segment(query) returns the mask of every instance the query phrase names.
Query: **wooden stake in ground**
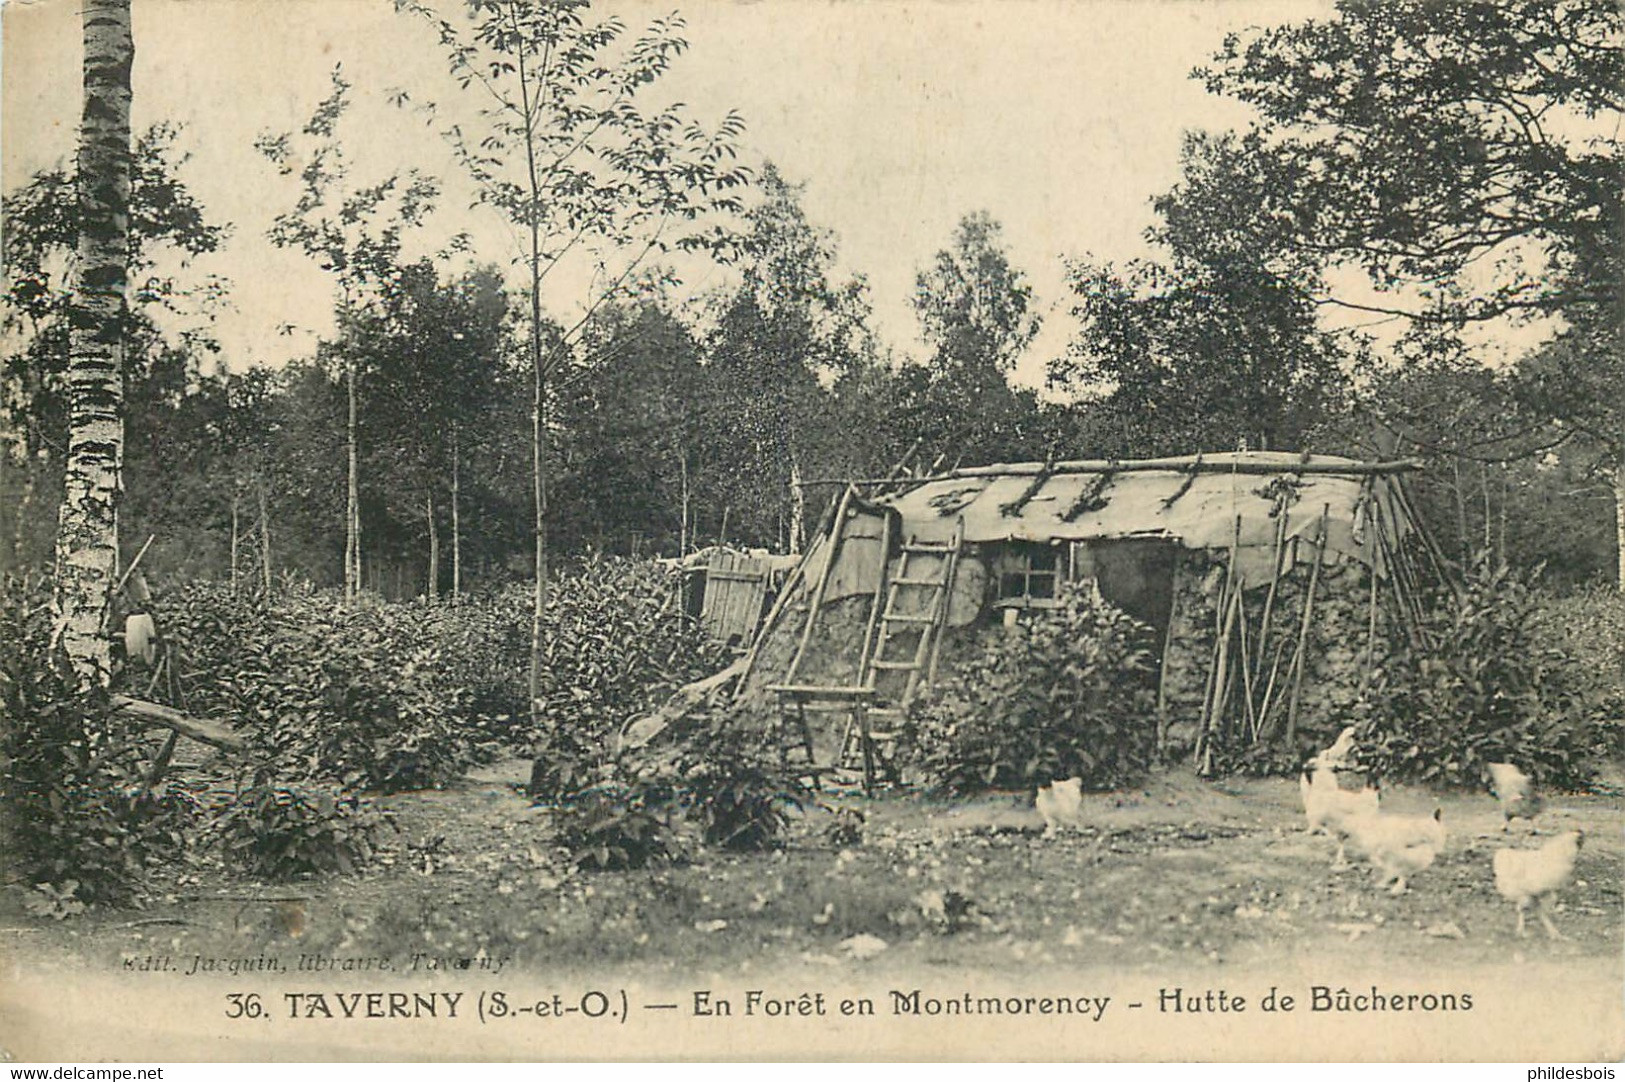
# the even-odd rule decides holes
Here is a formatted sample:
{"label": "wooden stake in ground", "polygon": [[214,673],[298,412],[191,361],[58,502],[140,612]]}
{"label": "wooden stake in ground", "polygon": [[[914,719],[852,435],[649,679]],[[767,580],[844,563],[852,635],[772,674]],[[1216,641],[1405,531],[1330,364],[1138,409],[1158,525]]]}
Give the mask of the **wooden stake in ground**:
{"label": "wooden stake in ground", "polygon": [[1304,602],[1299,637],[1293,661],[1291,694],[1289,701],[1285,733],[1289,746],[1295,738],[1302,687],[1303,672],[1308,640],[1312,625],[1312,617],[1316,592],[1325,553],[1329,523],[1329,503],[1323,507],[1313,567]]}
{"label": "wooden stake in ground", "polygon": [[69,436],[56,549],[55,582],[56,635],[80,675],[105,682],[111,673],[106,622],[118,563],[118,517],[123,449],[123,367],[129,233],[131,71],[134,53],[129,0],[83,0],[83,106],[77,169],[78,266],[69,331]]}

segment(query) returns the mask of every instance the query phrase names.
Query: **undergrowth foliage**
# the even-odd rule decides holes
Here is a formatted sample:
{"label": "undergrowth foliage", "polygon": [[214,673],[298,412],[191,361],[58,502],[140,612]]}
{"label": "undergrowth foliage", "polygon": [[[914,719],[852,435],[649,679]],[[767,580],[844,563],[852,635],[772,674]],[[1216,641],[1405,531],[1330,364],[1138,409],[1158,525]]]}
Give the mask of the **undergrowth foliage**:
{"label": "undergrowth foliage", "polygon": [[1533,589],[1534,575],[1517,572],[1485,555],[1469,569],[1458,591],[1442,591],[1426,609],[1421,646],[1399,637],[1361,704],[1360,748],[1363,764],[1385,777],[1447,785],[1482,786],[1487,762],[1514,761],[1545,785],[1582,788],[1611,743],[1617,748],[1618,728],[1605,725],[1603,713],[1620,705],[1619,686],[1598,682],[1541,620],[1541,596]]}
{"label": "undergrowth foliage", "polygon": [[781,763],[767,731],[736,710],[713,705],[699,708],[648,745],[631,751],[600,768],[605,779],[584,787],[558,803],[559,840],[580,867],[601,871],[688,860],[700,844],[735,851],[763,851],[779,847],[794,815],[816,799],[803,779]]}
{"label": "undergrowth foliage", "polygon": [[125,903],[137,898],[149,870],[182,850],[198,809],[185,793],[163,786],[149,792],[143,763],[152,750],[141,729],[113,710],[106,689],[82,684],[63,656],[50,648],[49,584],[6,581],[0,605],[0,775],[4,820],[0,844],[13,870],[37,891],[40,911],[56,917],[68,916],[88,903]]}
{"label": "undergrowth foliage", "polygon": [[262,768],[254,785],[239,793],[216,834],[240,868],[265,878],[360,867],[370,856],[375,819],[354,792],[392,792],[441,786],[501,747],[535,758],[532,793],[567,802],[568,845],[599,866],[635,866],[664,854],[670,820],[682,810],[634,777],[616,787],[608,748],[626,720],[653,710],[674,688],[713,671],[724,659],[693,621],[674,609],[667,571],[651,561],[596,559],[555,578],[549,600],[545,654],[534,728],[528,701],[530,594],[520,586],[447,603],[344,606],[330,593],[292,594],[269,601],[212,584],[191,584],[160,599],[159,626],[179,647],[194,678],[189,691],[196,709],[237,726],[250,743],[249,760]]}
{"label": "undergrowth foliage", "polygon": [[962,661],[930,694],[912,702],[906,723],[903,755],[931,784],[950,792],[967,793],[989,788],[1025,788],[1077,775],[1089,788],[1110,788],[1133,780],[1148,766],[1154,751],[1155,730],[1150,629],[1106,602],[1091,582],[1065,585],[1053,609],[1033,611],[1011,628],[989,631],[978,651]]}
{"label": "undergrowth foliage", "polygon": [[187,668],[196,674],[188,691],[194,707],[236,726],[250,743],[249,761],[272,764],[282,779],[318,781],[383,792],[433,787],[451,780],[472,762],[477,732],[473,694],[457,668],[435,644],[430,607],[413,605],[344,608],[330,595],[294,596],[268,604],[258,598],[240,598],[213,584],[193,584],[160,600],[159,628],[180,647]]}
{"label": "undergrowth foliage", "polygon": [[668,570],[651,561],[597,558],[555,581],[549,599],[542,685],[538,692],[541,727],[528,750],[536,763],[530,787],[531,795],[559,800],[594,782],[607,765],[614,737],[629,720],[652,712],[677,688],[711,674],[727,663],[726,651],[706,638],[698,624],[676,607]]}
{"label": "undergrowth foliage", "polygon": [[237,793],[210,828],[232,865],[256,877],[268,880],[285,880],[322,872],[356,873],[373,857],[381,817],[367,802],[343,788],[314,786],[288,787],[263,778]]}

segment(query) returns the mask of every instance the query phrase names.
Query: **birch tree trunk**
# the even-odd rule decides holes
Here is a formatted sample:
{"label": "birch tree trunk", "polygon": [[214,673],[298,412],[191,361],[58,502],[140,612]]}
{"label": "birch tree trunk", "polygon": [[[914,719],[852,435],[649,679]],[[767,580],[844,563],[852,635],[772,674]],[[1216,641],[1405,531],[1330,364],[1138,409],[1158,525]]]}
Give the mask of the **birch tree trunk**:
{"label": "birch tree trunk", "polygon": [[353,356],[346,359],[347,407],[347,470],[345,595],[348,600],[354,600],[362,590],[362,569],[359,500],[357,362]]}
{"label": "birch tree trunk", "polygon": [[68,378],[70,431],[56,549],[55,599],[57,636],[80,675],[105,682],[109,676],[109,640],[105,630],[118,564],[118,508],[123,450],[123,319],[126,308],[131,158],[130,117],[133,46],[129,0],[83,0],[83,107],[77,173],[79,234],[77,279],[71,317]]}
{"label": "birch tree trunk", "polygon": [[259,484],[256,492],[260,526],[261,565],[262,581],[265,597],[269,599],[272,593],[272,556],[267,494],[263,478]]}
{"label": "birch tree trunk", "polygon": [[461,570],[460,539],[460,431],[454,424],[452,432],[451,494],[452,597],[455,601],[460,598]]}
{"label": "birch tree trunk", "polygon": [[680,493],[680,525],[678,558],[688,555],[689,543],[690,497],[688,471],[686,457],[686,452],[679,452]]}
{"label": "birch tree trunk", "polygon": [[428,558],[427,597],[431,602],[438,600],[439,548],[439,537],[432,494],[426,498],[426,517],[428,532]]}
{"label": "birch tree trunk", "polygon": [[805,494],[801,483],[803,479],[798,456],[792,445],[790,466],[791,510],[787,553],[794,555],[800,553],[805,524]]}

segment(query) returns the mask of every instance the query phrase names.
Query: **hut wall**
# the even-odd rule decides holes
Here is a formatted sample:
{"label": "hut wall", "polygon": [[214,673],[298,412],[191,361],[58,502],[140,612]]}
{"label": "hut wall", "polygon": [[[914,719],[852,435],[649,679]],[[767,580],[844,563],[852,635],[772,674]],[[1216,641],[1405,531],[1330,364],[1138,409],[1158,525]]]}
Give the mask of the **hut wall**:
{"label": "hut wall", "polygon": [[[1313,569],[1300,563],[1280,577],[1271,602],[1268,582],[1246,589],[1243,594],[1247,679],[1240,675],[1242,631],[1231,630],[1229,693],[1215,729],[1220,760],[1233,760],[1258,741],[1281,743],[1287,730],[1293,683],[1292,666],[1302,628],[1304,602]],[[1348,560],[1322,567],[1306,641],[1295,731],[1295,747],[1284,754],[1321,746],[1352,720],[1366,674],[1370,619],[1370,576],[1363,564]],[[1166,752],[1177,759],[1195,748],[1213,671],[1228,553],[1182,550],[1176,565],[1174,611],[1163,663],[1162,692],[1167,715]],[[1267,603],[1270,609],[1269,633],[1263,635],[1263,612]],[[1387,614],[1378,608],[1378,636],[1382,636]]]}

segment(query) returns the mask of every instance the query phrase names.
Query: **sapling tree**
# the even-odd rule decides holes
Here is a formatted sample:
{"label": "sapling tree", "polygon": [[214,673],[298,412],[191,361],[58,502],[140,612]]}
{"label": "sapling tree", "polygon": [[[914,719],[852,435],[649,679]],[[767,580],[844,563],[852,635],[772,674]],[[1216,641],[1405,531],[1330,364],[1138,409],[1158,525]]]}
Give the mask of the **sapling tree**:
{"label": "sapling tree", "polygon": [[[257,142],[258,150],[284,175],[299,174],[300,193],[293,208],[277,216],[268,235],[275,245],[299,249],[335,277],[338,293],[336,312],[340,326],[377,304],[398,284],[402,233],[421,222],[433,209],[439,183],[414,169],[392,174],[371,185],[355,183],[336,128],[349,106],[351,85],[336,65],[331,74],[331,90],[298,133],[263,134]],[[342,355],[346,393],[346,541],[343,578],[346,598],[353,598],[362,587],[359,461],[359,403],[360,361],[353,350]]]}
{"label": "sapling tree", "polygon": [[[688,45],[679,15],[657,19],[635,36],[618,17],[598,17],[587,0],[469,0],[461,19],[447,20],[419,0],[397,0],[397,9],[431,27],[446,54],[450,74],[473,105],[416,99],[403,89],[394,93],[399,104],[415,108],[442,137],[477,189],[479,200],[515,228],[528,308],[528,357],[532,380],[532,453],[534,565],[530,677],[533,717],[545,642],[544,619],[548,572],[549,409],[557,378],[574,357],[586,325],[648,262],[673,249],[727,251],[732,237],[717,217],[740,209],[735,193],[749,181],[749,171],[734,161],[744,121],[732,111],[712,130],[690,119],[683,104],[659,100],[653,89]],[[590,285],[574,319],[549,320],[544,314],[544,287],[571,274],[566,268],[590,270]]]}

